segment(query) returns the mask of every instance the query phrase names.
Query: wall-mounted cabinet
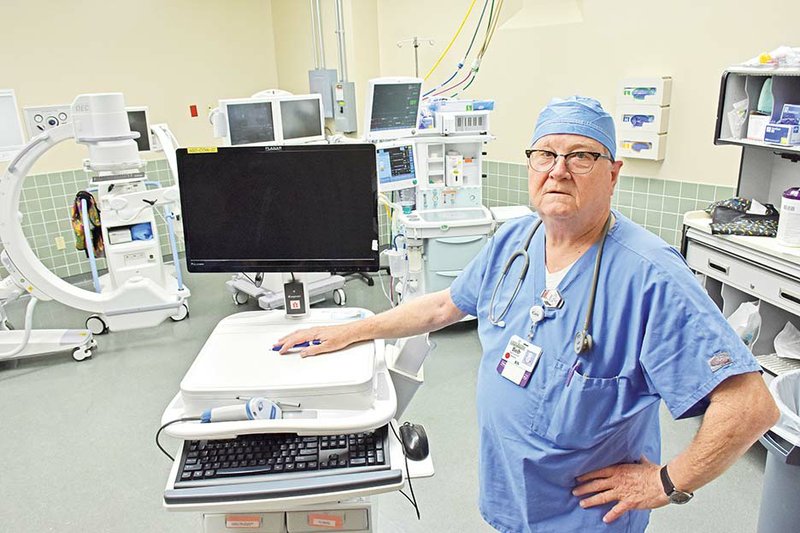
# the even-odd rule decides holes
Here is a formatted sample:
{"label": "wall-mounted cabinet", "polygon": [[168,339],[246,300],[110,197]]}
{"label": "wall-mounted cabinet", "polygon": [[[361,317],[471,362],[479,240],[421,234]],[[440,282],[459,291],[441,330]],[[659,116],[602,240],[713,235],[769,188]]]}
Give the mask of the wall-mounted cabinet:
{"label": "wall-mounted cabinet", "polygon": [[[784,104],[800,104],[800,69],[756,69],[734,68],[726,71],[722,76],[714,142],[718,144],[734,144],[743,146],[764,147],[783,153],[800,155],[800,145],[784,145],[764,142],[762,138],[748,136],[748,132],[759,131],[753,128],[753,122],[758,121],[762,126],[769,122],[777,122],[784,108]],[[730,119],[728,115],[740,108],[745,113],[741,123]]]}

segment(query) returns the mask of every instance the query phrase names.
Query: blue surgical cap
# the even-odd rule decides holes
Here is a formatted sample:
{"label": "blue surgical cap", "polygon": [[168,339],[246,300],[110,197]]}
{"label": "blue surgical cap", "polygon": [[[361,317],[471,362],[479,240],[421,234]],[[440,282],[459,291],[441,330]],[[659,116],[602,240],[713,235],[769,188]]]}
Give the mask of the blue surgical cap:
{"label": "blue surgical cap", "polygon": [[615,159],[616,146],[615,135],[615,129],[612,117],[602,107],[599,101],[592,98],[577,96],[572,96],[566,99],[555,98],[543,109],[539,115],[530,145],[532,146],[542,137],[553,134],[572,134],[584,136],[598,141],[608,149],[611,157]]}

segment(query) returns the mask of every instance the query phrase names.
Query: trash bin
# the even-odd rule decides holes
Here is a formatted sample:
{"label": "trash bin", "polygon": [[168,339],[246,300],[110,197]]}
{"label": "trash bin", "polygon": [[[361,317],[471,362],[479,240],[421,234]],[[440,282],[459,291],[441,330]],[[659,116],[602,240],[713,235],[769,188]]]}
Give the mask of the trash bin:
{"label": "trash bin", "polygon": [[762,495],[758,523],[758,533],[782,533],[798,531],[800,522],[800,507],[796,498],[800,491],[800,370],[777,376],[770,384],[770,389],[781,412],[780,421],[759,440],[768,450],[763,481]]}

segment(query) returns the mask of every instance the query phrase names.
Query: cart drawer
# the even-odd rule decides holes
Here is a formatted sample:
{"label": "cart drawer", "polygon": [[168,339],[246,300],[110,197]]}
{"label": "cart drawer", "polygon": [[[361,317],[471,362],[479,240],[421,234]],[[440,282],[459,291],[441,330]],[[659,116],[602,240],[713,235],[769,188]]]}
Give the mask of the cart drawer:
{"label": "cart drawer", "polygon": [[425,240],[425,250],[427,265],[427,270],[436,271],[443,271],[462,270],[480,251],[488,239],[486,235],[473,235],[469,236],[442,237]]}
{"label": "cart drawer", "polygon": [[324,531],[348,531],[353,532],[369,530],[368,509],[342,509],[299,511],[286,512],[287,528],[288,533],[304,533]]}
{"label": "cart drawer", "polygon": [[282,511],[275,513],[240,513],[218,514],[205,514],[203,517],[203,529],[204,533],[229,533],[239,531],[245,531],[249,533],[285,533],[286,531],[284,524],[285,515]]}
{"label": "cart drawer", "polygon": [[687,262],[691,268],[708,276],[759,298],[794,314],[800,314],[800,282],[794,279],[704,245],[691,240],[687,244]]}

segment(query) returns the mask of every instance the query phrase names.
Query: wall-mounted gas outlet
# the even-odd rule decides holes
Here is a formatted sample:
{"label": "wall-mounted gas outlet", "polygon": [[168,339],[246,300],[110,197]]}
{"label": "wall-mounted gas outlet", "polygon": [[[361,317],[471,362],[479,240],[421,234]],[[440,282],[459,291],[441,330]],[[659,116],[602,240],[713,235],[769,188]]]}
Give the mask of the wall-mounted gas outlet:
{"label": "wall-mounted gas outlet", "polygon": [[67,123],[71,122],[71,107],[67,104],[62,105],[42,106],[32,106],[23,108],[29,139],[43,132],[61,125]]}

